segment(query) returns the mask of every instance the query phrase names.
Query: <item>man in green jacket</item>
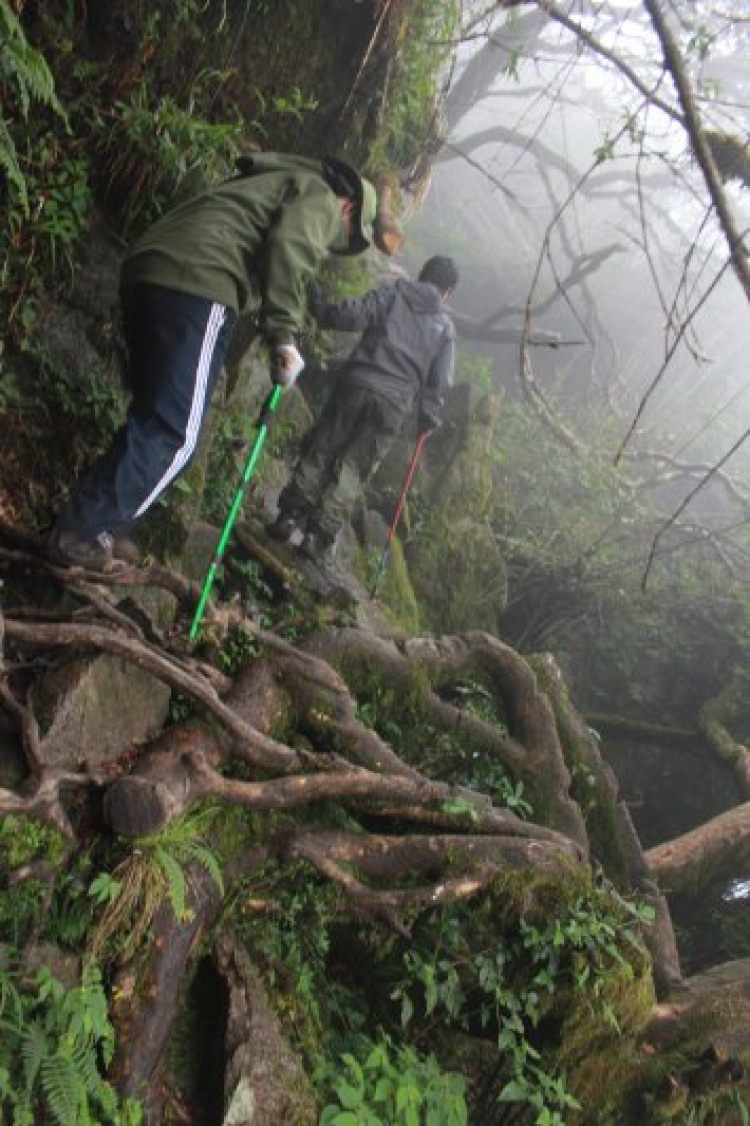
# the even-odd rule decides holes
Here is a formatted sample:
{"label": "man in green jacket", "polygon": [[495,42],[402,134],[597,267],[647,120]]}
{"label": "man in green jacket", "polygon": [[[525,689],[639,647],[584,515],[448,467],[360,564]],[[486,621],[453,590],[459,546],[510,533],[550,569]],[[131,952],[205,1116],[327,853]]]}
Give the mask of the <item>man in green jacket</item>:
{"label": "man in green jacket", "polygon": [[319,160],[264,152],[238,162],[239,175],[173,209],[148,229],[126,256],[121,275],[121,299],[132,399],[125,424],[110,446],[76,484],[66,507],[58,516],[51,537],[52,554],[62,561],[107,571],[138,555],[127,535],[133,525],[184,470],[193,455],[238,312],[258,304],[260,331],[269,349],[271,380],[286,386],[293,383],[305,364],[294,343],[304,321],[307,286],[328,253],[361,254],[370,244],[377,203],[374,188],[349,165],[332,157]]}

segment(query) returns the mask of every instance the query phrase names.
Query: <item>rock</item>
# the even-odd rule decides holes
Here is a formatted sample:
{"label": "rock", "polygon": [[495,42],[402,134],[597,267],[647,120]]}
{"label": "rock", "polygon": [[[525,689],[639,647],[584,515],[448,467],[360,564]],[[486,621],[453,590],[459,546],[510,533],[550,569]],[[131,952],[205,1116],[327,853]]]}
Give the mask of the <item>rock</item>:
{"label": "rock", "polygon": [[153,738],[161,728],[167,716],[170,697],[170,688],[130,662],[108,654],[102,654],[94,658],[79,658],[53,667],[34,687],[33,706],[40,723],[42,760],[49,766],[73,768],[82,765],[95,766],[115,758],[132,745]]}
{"label": "rock", "polygon": [[219,540],[220,530],[213,525],[203,522],[196,522],[190,528],[187,540],[182,551],[181,568],[185,577],[193,581],[202,582],[205,577]]}
{"label": "rock", "polygon": [[373,551],[382,552],[388,538],[390,526],[381,513],[372,508],[361,506],[355,514],[353,524],[359,542],[366,551]]}

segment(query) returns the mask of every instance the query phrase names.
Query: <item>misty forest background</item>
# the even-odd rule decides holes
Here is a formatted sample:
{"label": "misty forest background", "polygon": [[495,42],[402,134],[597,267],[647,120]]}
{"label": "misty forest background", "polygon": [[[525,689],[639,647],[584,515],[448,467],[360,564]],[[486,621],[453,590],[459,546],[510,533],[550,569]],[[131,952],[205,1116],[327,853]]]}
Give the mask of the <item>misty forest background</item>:
{"label": "misty forest background", "polygon": [[[0,165],[2,169],[0,407],[0,1117],[4,1123],[400,1126],[743,1124],[750,1122],[750,418],[749,219],[750,23],[744,3],[437,0],[0,0]],[[71,483],[120,423],[126,402],[117,303],[118,267],[126,244],[169,205],[232,173],[235,157],[256,148],[345,155],[371,177],[407,235],[398,257],[330,261],[321,280],[333,296],[359,295],[382,276],[414,272],[431,253],[454,255],[462,278],[450,302],[460,344],[443,427],[429,442],[375,598],[370,591],[416,433],[411,419],[343,536],[340,585],[268,542],[261,527],[352,342],[308,325],[301,346],[309,366],[279,411],[196,647],[187,644],[188,625],[269,379],[251,315],[241,319],[196,463],[138,528],[143,565],[111,579],[48,562],[43,539]]]}

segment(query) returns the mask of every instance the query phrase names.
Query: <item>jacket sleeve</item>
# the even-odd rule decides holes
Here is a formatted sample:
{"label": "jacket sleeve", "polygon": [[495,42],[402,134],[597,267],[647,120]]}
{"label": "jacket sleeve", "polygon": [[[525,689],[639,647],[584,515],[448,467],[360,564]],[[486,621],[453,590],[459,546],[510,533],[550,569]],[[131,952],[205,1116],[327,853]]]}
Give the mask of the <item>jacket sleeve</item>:
{"label": "jacket sleeve", "polygon": [[303,326],[307,302],[307,287],[341,230],[341,217],[335,198],[322,180],[319,185],[304,191],[293,185],[279,211],[276,220],[268,231],[256,267],[261,296],[260,319],[261,329],[266,340],[271,345],[291,343]]}
{"label": "jacket sleeve", "polygon": [[451,321],[446,318],[445,329],[441,343],[423,384],[419,408],[419,427],[422,431],[435,428],[440,425],[446,392],[452,384],[455,360],[455,330]]}
{"label": "jacket sleeve", "polygon": [[385,314],[390,302],[392,286],[386,285],[370,290],[361,298],[349,299],[339,303],[329,302],[317,295],[311,301],[311,310],[320,328],[351,332],[363,331],[377,323]]}

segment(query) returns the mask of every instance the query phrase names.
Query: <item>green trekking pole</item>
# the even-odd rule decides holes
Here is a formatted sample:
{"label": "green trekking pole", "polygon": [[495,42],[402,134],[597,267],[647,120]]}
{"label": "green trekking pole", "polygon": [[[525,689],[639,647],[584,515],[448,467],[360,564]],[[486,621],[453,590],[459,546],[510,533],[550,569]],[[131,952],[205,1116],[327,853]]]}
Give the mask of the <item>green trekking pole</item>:
{"label": "green trekking pole", "polygon": [[261,410],[257,425],[257,435],[246,461],[243,472],[212,560],[207,573],[189,633],[190,642],[195,641],[218,568],[223,558],[224,552],[241,505],[246,487],[253,473],[268,432],[269,426],[282,394],[283,389],[282,385],[276,385],[267,398]]}

